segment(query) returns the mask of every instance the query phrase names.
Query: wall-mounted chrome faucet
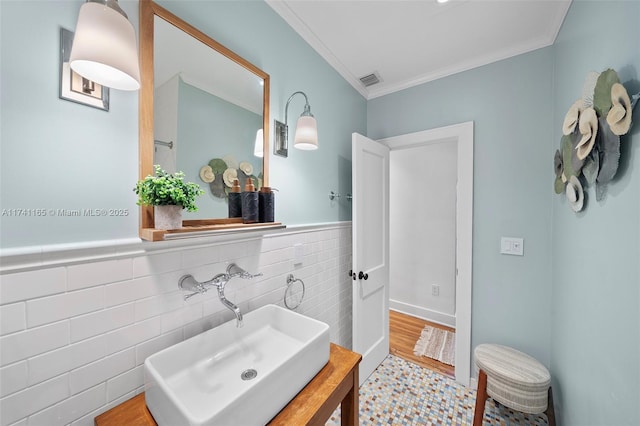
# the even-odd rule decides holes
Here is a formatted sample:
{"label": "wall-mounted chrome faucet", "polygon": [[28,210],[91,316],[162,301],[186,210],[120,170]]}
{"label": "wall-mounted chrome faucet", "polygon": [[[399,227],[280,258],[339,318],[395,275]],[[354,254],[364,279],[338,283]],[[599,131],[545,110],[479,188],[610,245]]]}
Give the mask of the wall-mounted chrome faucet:
{"label": "wall-mounted chrome faucet", "polygon": [[224,290],[226,285],[232,278],[236,277],[246,279],[251,279],[262,275],[262,273],[252,274],[243,269],[234,263],[228,265],[225,273],[221,273],[216,275],[210,280],[202,282],[197,281],[191,274],[182,276],[179,280],[178,286],[180,290],[192,292],[184,296],[184,301],[198,294],[202,294],[206,292],[212,287],[216,287],[220,301],[236,315],[237,323],[238,328],[243,326],[243,318],[239,308],[225,297]]}

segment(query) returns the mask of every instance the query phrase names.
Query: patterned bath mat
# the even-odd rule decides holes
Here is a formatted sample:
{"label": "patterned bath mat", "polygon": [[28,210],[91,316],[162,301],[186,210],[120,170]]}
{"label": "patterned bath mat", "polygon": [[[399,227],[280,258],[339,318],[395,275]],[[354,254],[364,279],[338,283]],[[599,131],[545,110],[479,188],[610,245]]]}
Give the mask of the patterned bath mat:
{"label": "patterned bath mat", "polygon": [[455,352],[455,333],[427,325],[422,331],[419,340],[417,341],[413,351],[415,356],[423,356],[437,360],[448,365],[454,366]]}
{"label": "patterned bath mat", "polygon": [[[476,390],[459,385],[454,380],[393,355],[388,355],[360,388],[359,401],[359,420],[361,426],[471,426],[475,406]],[[502,426],[543,426],[547,424],[545,415],[534,416],[512,411],[490,399],[486,403],[483,425]],[[325,426],[340,426],[340,408],[339,405]]]}

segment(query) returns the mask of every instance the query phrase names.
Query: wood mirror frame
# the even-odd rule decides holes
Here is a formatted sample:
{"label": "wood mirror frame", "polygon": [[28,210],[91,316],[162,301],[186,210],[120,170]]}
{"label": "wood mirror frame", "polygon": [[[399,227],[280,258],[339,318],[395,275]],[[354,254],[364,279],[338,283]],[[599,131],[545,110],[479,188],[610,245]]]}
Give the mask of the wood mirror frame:
{"label": "wood mirror frame", "polygon": [[[140,0],[139,5],[140,62],[141,86],[139,97],[139,180],[153,174],[154,150],[154,17],[158,16],[262,79],[264,83],[263,88],[263,186],[269,186],[269,101],[270,79],[269,75],[207,35],[151,0]],[[184,233],[205,232],[250,229],[257,227],[283,226],[279,223],[271,223],[243,224],[241,219],[216,218],[191,220],[184,220],[182,229],[163,231],[154,229],[154,206],[140,206],[140,238],[151,241],[157,241],[173,237],[188,236]]]}

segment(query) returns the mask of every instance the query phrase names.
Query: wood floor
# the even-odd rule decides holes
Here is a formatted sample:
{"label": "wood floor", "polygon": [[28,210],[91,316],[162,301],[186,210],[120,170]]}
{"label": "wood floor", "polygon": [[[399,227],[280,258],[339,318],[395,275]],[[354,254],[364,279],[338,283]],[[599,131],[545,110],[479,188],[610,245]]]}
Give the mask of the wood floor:
{"label": "wood floor", "polygon": [[440,362],[436,360],[421,356],[414,356],[413,349],[423,330],[424,326],[428,324],[435,327],[454,332],[456,331],[452,328],[448,327],[394,311],[390,310],[389,316],[390,340],[390,353],[447,376],[455,378],[455,368]]}

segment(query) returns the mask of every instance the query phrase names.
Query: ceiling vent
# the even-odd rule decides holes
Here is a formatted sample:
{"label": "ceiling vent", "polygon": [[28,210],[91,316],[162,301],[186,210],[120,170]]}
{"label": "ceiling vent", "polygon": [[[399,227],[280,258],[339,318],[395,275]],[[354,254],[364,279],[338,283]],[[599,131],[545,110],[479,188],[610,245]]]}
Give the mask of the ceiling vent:
{"label": "ceiling vent", "polygon": [[368,75],[364,76],[359,79],[365,87],[368,87],[376,84],[380,82],[381,81],[377,72],[375,72]]}

